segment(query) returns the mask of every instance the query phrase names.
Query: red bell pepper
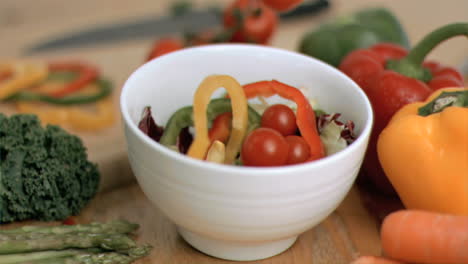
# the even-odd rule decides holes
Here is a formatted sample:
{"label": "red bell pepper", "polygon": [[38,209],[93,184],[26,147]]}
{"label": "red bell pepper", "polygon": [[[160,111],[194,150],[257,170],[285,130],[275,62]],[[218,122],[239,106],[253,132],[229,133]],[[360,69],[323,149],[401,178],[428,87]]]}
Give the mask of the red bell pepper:
{"label": "red bell pepper", "polygon": [[213,142],[216,140],[221,141],[219,142],[225,143],[228,141],[230,134],[232,119],[232,112],[226,112],[217,116],[213,121],[213,123],[208,133],[209,139]]}
{"label": "red bell pepper", "polygon": [[364,177],[372,182],[381,192],[394,195],[394,190],[384,173],[377,157],[376,144],[379,135],[396,111],[406,104],[419,101],[424,101],[434,90],[446,87],[460,87],[465,84],[462,75],[453,68],[442,66],[435,62],[424,61],[427,54],[437,45],[448,38],[461,35],[468,35],[468,23],[457,23],[442,27],[429,34],[409,52],[398,45],[386,43],[377,44],[367,49],[356,50],[347,55],[340,64],[339,69],[353,79],[366,93],[373,106],[375,119],[374,126],[363,166]]}
{"label": "red bell pepper", "polygon": [[76,62],[63,62],[58,63],[49,63],[49,71],[71,71],[76,72],[79,74],[78,78],[71,82],[65,85],[60,89],[56,91],[49,93],[48,95],[56,97],[63,97],[75,92],[86,86],[88,84],[96,80],[99,76],[99,70],[95,67],[84,63]]}
{"label": "red bell pepper", "polygon": [[315,113],[309,102],[302,92],[296,88],[275,80],[270,81],[261,81],[249,84],[243,86],[246,97],[250,98],[258,96],[269,97],[276,94],[286,99],[294,101],[297,105],[296,118],[296,122],[302,137],[308,144],[310,148],[310,154],[311,156],[309,160],[315,160],[325,157],[325,152],[324,147],[319,135],[316,125]]}

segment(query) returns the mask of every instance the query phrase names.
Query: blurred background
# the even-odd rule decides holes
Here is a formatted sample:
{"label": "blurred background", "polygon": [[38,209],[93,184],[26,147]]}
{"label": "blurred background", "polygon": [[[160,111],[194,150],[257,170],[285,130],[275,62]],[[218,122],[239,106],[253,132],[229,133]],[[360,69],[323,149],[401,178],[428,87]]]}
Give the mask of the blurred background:
{"label": "blurred background", "polygon": [[[74,1],[52,0],[0,0],[0,57],[14,57],[23,56],[22,52],[24,48],[40,41],[66,33],[93,27],[97,25],[134,20],[150,16],[156,17],[166,15],[171,6],[180,1],[172,0],[86,0]],[[280,24],[270,43],[271,45],[296,51],[300,39],[307,31],[312,29],[325,20],[369,6],[383,6],[391,10],[398,18],[410,37],[411,43],[417,41],[425,34],[439,26],[456,21],[468,21],[468,1],[464,0],[411,0],[407,1],[395,0],[329,0],[330,6],[318,15],[305,16]],[[134,66],[142,60],[154,39],[150,37],[144,39],[130,40],[97,47],[86,47],[86,49],[77,49],[39,54],[34,56],[85,56],[106,67],[109,58],[113,57],[112,61]],[[442,62],[459,65],[468,55],[468,46],[467,41],[459,38],[451,40],[434,51],[431,56]],[[192,0],[193,8],[204,8],[210,6],[216,6],[222,8],[229,4],[232,0]]]}

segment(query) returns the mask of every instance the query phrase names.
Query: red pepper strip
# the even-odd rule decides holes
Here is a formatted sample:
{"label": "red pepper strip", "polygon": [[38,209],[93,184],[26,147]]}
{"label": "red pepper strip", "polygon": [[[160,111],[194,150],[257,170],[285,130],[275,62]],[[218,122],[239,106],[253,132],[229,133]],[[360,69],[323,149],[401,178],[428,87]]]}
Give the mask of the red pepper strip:
{"label": "red pepper strip", "polygon": [[260,81],[253,83],[247,84],[243,86],[244,91],[247,98],[251,98],[259,96],[268,97],[275,95],[275,93],[271,86],[270,87],[271,81]]}
{"label": "red pepper strip", "polygon": [[302,92],[296,88],[275,80],[270,81],[262,81],[245,85],[244,90],[247,98],[259,96],[269,97],[276,94],[286,99],[294,101],[297,105],[296,118],[296,122],[300,132],[305,141],[307,142],[310,148],[310,156],[309,161],[315,160],[325,157],[325,152],[324,147],[319,135],[316,125],[315,114],[313,109],[309,102]]}
{"label": "red pepper strip", "polygon": [[213,121],[213,123],[209,131],[208,136],[212,143],[216,140],[221,141],[219,142],[225,143],[228,141],[230,134],[232,119],[232,114],[231,112],[227,112],[217,116]]}
{"label": "red pepper strip", "polygon": [[53,92],[48,93],[48,95],[56,97],[63,97],[72,93],[79,90],[97,79],[99,75],[99,71],[96,67],[79,62],[66,62],[62,63],[49,63],[49,71],[71,71],[76,72],[80,75],[77,79],[63,86],[63,88]]}

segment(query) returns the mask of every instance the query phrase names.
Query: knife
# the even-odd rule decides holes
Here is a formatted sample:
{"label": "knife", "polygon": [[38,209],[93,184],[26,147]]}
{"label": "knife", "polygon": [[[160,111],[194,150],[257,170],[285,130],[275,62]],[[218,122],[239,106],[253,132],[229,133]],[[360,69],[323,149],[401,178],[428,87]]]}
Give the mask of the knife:
{"label": "knife", "polygon": [[[62,36],[50,37],[45,41],[39,42],[28,47],[23,51],[24,55],[31,55],[37,53],[72,48],[82,47],[100,44],[113,43],[128,40],[154,38],[176,32],[198,32],[209,27],[220,25],[222,22],[222,14],[220,10],[215,8],[210,8],[201,10],[191,10],[177,16],[151,17],[146,17],[136,21],[132,21],[108,24],[86,29],[80,32],[68,33]],[[280,14],[280,19],[285,20],[318,13],[329,6],[329,0],[315,0],[311,1],[306,1],[295,9],[291,11]]]}

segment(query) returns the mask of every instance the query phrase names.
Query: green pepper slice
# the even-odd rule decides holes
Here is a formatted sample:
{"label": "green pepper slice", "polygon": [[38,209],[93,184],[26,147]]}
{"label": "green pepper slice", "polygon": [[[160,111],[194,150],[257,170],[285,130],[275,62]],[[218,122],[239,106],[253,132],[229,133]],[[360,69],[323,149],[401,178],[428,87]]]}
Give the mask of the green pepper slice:
{"label": "green pepper slice", "polygon": [[[85,95],[71,95],[59,98],[47,95],[24,90],[14,94],[11,96],[5,99],[5,101],[39,101],[57,105],[74,105],[92,103],[106,97],[111,94],[112,90],[112,84],[109,80],[103,79],[99,79],[94,82],[98,85],[99,89],[95,94]],[[49,76],[49,79],[67,79],[72,78],[76,75],[71,74],[65,75],[57,75]]]}

